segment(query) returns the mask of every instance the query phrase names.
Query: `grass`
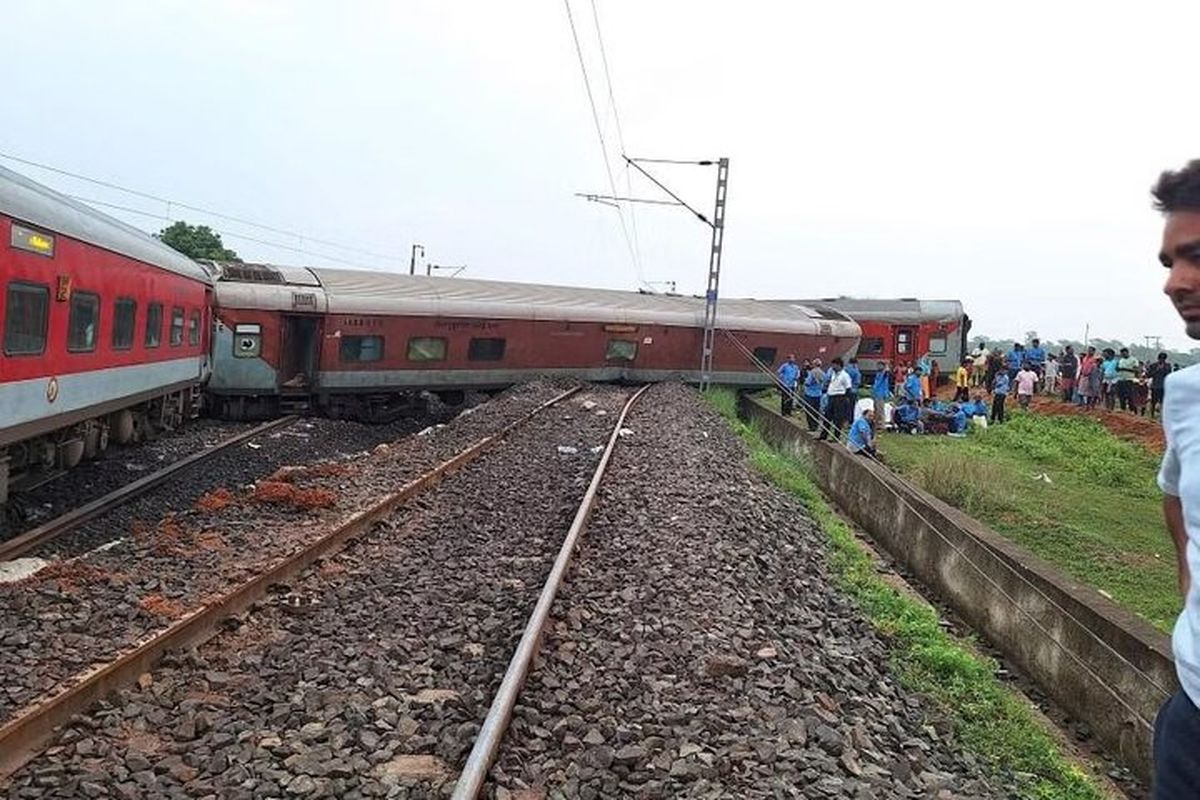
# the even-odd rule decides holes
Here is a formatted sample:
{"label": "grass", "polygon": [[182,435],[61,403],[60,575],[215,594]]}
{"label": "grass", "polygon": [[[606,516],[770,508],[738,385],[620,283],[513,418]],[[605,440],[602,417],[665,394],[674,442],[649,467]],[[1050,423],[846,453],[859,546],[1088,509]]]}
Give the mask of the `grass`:
{"label": "grass", "polygon": [[974,432],[966,439],[886,434],[880,444],[890,466],[943,500],[962,509],[1076,579],[1099,589],[1164,632],[1169,632],[1182,605],[1177,589],[1173,547],[1162,518],[1160,494],[1154,482],[1159,458],[1138,445],[1118,439],[1091,418],[1017,413],[1005,424]]}
{"label": "grass", "polygon": [[1090,776],[1064,755],[1054,737],[1036,720],[1026,705],[995,678],[996,663],[942,630],[935,609],[883,582],[871,557],[811,480],[810,465],[772,450],[757,430],[737,420],[735,393],[719,388],[706,395],[748,446],[752,465],[772,482],[796,496],[829,537],[829,558],[838,585],[853,599],[890,644],[893,665],[903,685],[932,699],[954,724],[958,741],[999,775],[1018,782],[1023,797],[1045,800],[1093,800],[1104,796]]}

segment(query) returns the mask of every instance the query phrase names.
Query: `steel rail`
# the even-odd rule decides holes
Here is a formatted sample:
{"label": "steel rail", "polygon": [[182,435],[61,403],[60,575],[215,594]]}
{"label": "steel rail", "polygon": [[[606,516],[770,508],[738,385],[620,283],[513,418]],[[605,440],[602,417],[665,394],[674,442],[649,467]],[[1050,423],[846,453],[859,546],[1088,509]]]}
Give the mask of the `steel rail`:
{"label": "steel rail", "polygon": [[187,614],[110,662],[72,678],[73,683],[53,696],[26,707],[0,727],[0,781],[4,781],[41,752],[56,733],[56,729],[109,693],[133,682],[156,663],[166,652],[197,645],[219,632],[222,620],[242,612],[267,593],[270,586],[287,582],[318,560],[339,550],[345,542],[386,517],[402,504],[474,460],[546,409],[579,391],[581,387],[576,387],[555,396],[495,433],[482,438],[454,456],[419,476],[368,508],[354,514],[331,531],[262,573]]}
{"label": "steel rail", "polygon": [[8,540],[0,544],[0,561],[13,560],[73,529],[145,493],[177,473],[208,459],[229,448],[278,428],[290,425],[300,419],[295,416],[286,416],[231,437],[199,452],[187,456],[149,475],[136,480],[82,506]]}
{"label": "steel rail", "polygon": [[475,800],[481,791],[508,726],[517,699],[536,653],[557,592],[562,583],[578,540],[585,528],[595,505],[598,491],[626,418],[632,407],[651,385],[644,385],[627,400],[617,420],[604,452],[564,540],[560,550],[502,680],[452,794],[452,800]]}

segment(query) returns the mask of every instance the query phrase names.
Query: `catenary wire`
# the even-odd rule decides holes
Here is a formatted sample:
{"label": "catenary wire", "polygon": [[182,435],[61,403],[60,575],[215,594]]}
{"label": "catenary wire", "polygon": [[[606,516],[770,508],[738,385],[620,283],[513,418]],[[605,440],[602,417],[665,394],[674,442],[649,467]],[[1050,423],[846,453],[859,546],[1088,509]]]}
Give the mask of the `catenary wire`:
{"label": "catenary wire", "polygon": [[[223,237],[235,238],[290,251],[314,257],[326,259],[345,265],[365,269],[371,269],[371,267],[323,253],[318,253],[293,246],[236,233],[222,232]],[[89,205],[95,205],[168,222],[174,222],[181,221],[169,216],[131,207],[76,195],[66,195],[71,198]]]}
{"label": "catenary wire", "polygon": [[[309,236],[296,232],[270,226],[209,209],[173,200],[43,163],[34,161],[8,153],[0,151],[0,158],[8,160],[146,199],[165,204],[169,210],[173,206],[278,234],[294,237],[300,240],[324,245],[381,259],[400,262],[404,260],[401,256],[384,254],[350,245]],[[243,235],[243,237],[252,241],[257,241]]]}
{"label": "catenary wire", "polygon": [[[595,127],[601,148],[605,170],[611,191],[614,196],[618,195],[605,140],[580,43],[569,0],[563,0],[576,53],[579,61],[587,98],[590,106]],[[618,205],[617,209],[622,231],[638,281],[644,286],[646,285],[641,265],[633,244],[623,210]]]}
{"label": "catenary wire", "polygon": [[[934,525],[904,496],[885,480],[881,484],[989,584],[1014,608],[1031,622],[1046,639],[1063,652],[1109,693],[1116,702],[1128,711],[1147,729],[1150,725],[1139,710],[1134,708],[1103,678],[1099,675],[1074,652],[1059,640],[1030,612],[1013,597],[992,577]],[[1093,639],[1161,693],[1165,700],[1173,694],[1158,683],[1046,594],[1038,587],[1018,572],[1010,570],[1011,574],[1031,589],[1049,605],[1055,608]],[[751,350],[727,329],[721,331],[744,353],[759,370],[770,376],[777,387],[796,399],[796,392],[783,385],[775,373],[753,354]],[[907,487],[908,483],[875,457],[867,454],[869,460]],[[825,415],[818,412],[822,425],[834,433],[834,442],[841,442],[832,424]],[[977,538],[960,526],[947,520],[969,539]]]}
{"label": "catenary wire", "polygon": [[[611,106],[621,154],[627,152],[623,133],[623,129],[617,103],[615,97],[615,93],[598,13],[597,0],[591,0],[591,5],[595,29],[602,62],[609,101]],[[632,230],[633,244],[638,265],[642,265],[642,256],[640,248],[640,240],[635,205],[629,204],[630,223]],[[632,196],[632,183],[628,163],[624,169],[627,196]]]}

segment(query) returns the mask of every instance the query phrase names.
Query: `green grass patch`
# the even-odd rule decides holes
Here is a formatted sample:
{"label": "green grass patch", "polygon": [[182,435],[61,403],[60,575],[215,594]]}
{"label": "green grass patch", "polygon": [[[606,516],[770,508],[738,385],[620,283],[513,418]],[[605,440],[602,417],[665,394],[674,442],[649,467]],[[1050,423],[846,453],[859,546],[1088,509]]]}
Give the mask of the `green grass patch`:
{"label": "green grass patch", "polygon": [[970,514],[1076,579],[1102,591],[1164,632],[1169,632],[1181,607],[1175,576],[1174,551],[1161,514],[1161,496],[1155,482],[1159,458],[1138,445],[1118,439],[1093,419],[1018,412],[1005,424],[974,432],[966,439],[885,433],[880,446],[890,466],[934,495]]}
{"label": "green grass patch", "polygon": [[1045,800],[1083,800],[1105,797],[1090,776],[1065,756],[1053,736],[1036,720],[1026,705],[995,678],[996,663],[942,630],[934,608],[900,592],[880,579],[870,555],[825,499],[811,477],[811,465],[773,450],[758,431],[737,419],[735,393],[718,388],[705,395],[748,446],[752,465],[771,481],[796,496],[829,537],[829,557],[838,586],[852,597],[877,629],[890,641],[893,666],[903,685],[932,699],[954,724],[958,740],[999,775],[1018,782],[1023,797]]}

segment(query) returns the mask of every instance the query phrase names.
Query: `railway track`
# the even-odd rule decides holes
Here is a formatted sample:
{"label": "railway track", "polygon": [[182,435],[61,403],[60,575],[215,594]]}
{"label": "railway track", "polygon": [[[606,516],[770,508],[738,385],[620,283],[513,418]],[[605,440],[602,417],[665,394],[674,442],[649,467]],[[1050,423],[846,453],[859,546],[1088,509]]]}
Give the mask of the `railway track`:
{"label": "railway track", "polygon": [[[470,463],[448,459],[398,490],[409,499],[381,500],[269,574],[176,622],[176,646],[220,635],[158,663],[140,647],[124,655],[126,688],[91,706],[77,689],[76,715],[49,697],[35,706],[71,721],[47,753],[0,783],[0,796],[28,798],[71,796],[384,797],[513,798],[639,796],[1013,796],[965,758],[922,698],[904,691],[888,673],[888,651],[845,598],[830,586],[818,535],[789,499],[750,475],[737,439],[690,389],[665,385],[636,407],[640,394],[601,386],[549,400],[495,434]],[[28,743],[1,768],[6,776],[52,735],[44,715],[9,739],[0,728],[0,755]]]}
{"label": "railway track", "polygon": [[145,476],[12,538],[0,543],[0,562],[12,560],[25,556],[62,535],[145,494],[157,486],[186,470],[193,468],[236,446],[260,436],[293,424],[299,417],[287,416],[264,424],[228,438],[206,449],[178,460],[160,470]]}
{"label": "railway track", "polygon": [[478,440],[359,511],[270,567],[203,603],[109,661],[74,677],[58,690],[16,711],[0,728],[0,782],[6,779],[40,753],[59,728],[115,689],[132,684],[168,652],[196,646],[219,631],[223,620],[241,613],[265,596],[271,587],[287,583],[320,559],[326,558],[404,504],[487,452],[535,417],[578,391],[578,387],[560,392],[498,430]]}

